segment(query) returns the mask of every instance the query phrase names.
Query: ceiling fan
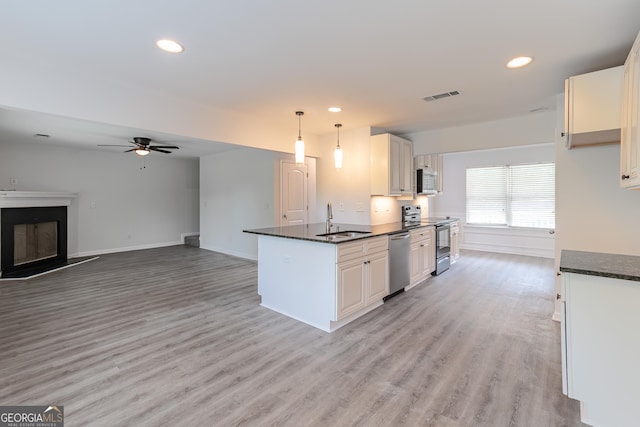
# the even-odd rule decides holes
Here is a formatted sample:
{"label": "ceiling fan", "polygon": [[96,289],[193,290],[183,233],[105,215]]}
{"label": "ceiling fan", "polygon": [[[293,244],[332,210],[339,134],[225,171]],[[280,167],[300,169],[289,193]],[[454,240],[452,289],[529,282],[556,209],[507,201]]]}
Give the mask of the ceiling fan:
{"label": "ceiling fan", "polygon": [[[180,149],[176,146],[160,145],[151,145],[151,138],[143,137],[134,137],[132,141],[127,141],[136,146],[124,151],[127,152],[135,151],[136,154],[140,156],[144,156],[148,155],[151,151],[154,151],[168,154],[173,153],[168,150]],[[132,147],[128,145],[110,145],[100,144],[97,146]]]}

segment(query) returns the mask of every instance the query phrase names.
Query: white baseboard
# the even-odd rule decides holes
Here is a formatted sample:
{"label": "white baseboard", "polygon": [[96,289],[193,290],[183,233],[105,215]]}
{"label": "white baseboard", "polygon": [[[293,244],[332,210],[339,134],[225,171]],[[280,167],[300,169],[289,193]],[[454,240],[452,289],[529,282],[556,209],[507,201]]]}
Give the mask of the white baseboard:
{"label": "white baseboard", "polygon": [[110,248],[93,251],[88,251],[80,252],[73,254],[69,254],[69,257],[77,257],[92,256],[113,253],[156,248],[172,246],[181,245],[185,244],[181,241],[174,241],[172,242],[166,242],[149,244],[116,248]]}
{"label": "white baseboard", "polygon": [[464,244],[459,247],[464,250],[469,250],[485,252],[501,253],[506,254],[530,256],[553,259],[554,258],[554,253],[548,250],[544,250],[532,248],[525,248],[510,246],[486,245],[482,245]]}
{"label": "white baseboard", "polygon": [[201,241],[200,244],[200,249],[203,249],[215,252],[217,252],[249,260],[253,261],[257,261],[257,255],[241,252],[231,251],[226,248],[212,246],[206,243]]}

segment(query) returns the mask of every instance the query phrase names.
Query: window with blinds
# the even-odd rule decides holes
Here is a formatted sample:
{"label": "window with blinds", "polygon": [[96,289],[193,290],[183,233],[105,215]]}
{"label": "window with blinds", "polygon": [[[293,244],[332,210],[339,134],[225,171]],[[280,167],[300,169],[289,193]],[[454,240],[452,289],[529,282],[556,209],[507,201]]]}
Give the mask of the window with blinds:
{"label": "window with blinds", "polygon": [[555,168],[554,163],[544,163],[494,167],[470,168],[466,169],[466,195],[467,223],[481,225],[499,225],[517,227],[544,228],[555,228]]}

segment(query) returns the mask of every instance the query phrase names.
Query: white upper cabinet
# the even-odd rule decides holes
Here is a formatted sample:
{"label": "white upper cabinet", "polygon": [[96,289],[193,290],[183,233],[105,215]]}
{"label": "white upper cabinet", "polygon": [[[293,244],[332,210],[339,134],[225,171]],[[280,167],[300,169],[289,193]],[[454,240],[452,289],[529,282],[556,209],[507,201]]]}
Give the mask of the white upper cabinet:
{"label": "white upper cabinet", "polygon": [[371,136],[371,195],[377,195],[394,196],[413,195],[413,153],[411,141],[387,133],[378,135]]}
{"label": "white upper cabinet", "polygon": [[640,131],[638,127],[640,120],[640,33],[639,33],[624,65],[624,82],[622,108],[621,146],[620,169],[620,187],[636,189],[640,188],[640,177],[638,173],[638,166],[640,162]]}
{"label": "white upper cabinet", "polygon": [[590,73],[570,77],[565,82],[565,121],[563,134],[567,148],[571,148],[597,144],[620,143],[623,67],[620,66]]}

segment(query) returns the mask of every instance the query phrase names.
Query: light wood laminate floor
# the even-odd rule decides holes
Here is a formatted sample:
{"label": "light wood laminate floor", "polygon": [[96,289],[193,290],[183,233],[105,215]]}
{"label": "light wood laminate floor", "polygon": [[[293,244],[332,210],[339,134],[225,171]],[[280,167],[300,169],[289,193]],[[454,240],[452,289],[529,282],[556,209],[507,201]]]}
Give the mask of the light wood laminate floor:
{"label": "light wood laminate floor", "polygon": [[560,324],[552,321],[554,286],[553,260],[465,251],[459,262],[443,275],[432,278],[331,335],[259,306],[257,291],[257,265],[253,262],[184,245],[101,256],[98,260],[27,281],[0,282],[0,405],[64,405],[67,426],[403,426],[579,426],[579,404],[561,394]]}

